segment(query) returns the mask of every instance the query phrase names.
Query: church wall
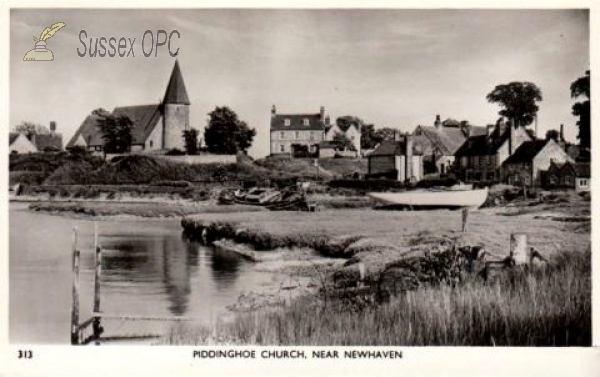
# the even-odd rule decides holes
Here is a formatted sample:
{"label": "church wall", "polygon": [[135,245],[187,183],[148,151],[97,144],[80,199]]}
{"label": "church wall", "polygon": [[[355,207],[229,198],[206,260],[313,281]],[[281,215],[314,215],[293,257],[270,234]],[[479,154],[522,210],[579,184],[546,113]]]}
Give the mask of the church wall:
{"label": "church wall", "polygon": [[171,149],[176,148],[184,151],[184,146],[183,131],[189,128],[189,106],[182,104],[166,104],[164,114],[164,149]]}

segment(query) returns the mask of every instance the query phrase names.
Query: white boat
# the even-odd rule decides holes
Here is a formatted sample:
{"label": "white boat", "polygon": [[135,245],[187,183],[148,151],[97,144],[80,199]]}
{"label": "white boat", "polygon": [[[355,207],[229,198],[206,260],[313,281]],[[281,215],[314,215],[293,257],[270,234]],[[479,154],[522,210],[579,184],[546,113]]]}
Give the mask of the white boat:
{"label": "white boat", "polygon": [[393,193],[369,193],[368,195],[376,201],[385,206],[405,206],[411,208],[479,208],[485,201],[488,194],[488,188],[483,189],[467,190],[445,190],[441,191],[423,190],[416,190]]}

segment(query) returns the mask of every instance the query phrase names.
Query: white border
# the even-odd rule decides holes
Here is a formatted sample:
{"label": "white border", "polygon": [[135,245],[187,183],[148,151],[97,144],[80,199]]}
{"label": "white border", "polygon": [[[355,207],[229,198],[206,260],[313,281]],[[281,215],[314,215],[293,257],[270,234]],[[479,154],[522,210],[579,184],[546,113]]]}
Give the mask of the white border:
{"label": "white border", "polygon": [[[475,376],[600,376],[600,350],[596,348],[489,348],[463,347],[395,347],[403,352],[404,358],[400,360],[358,361],[343,359],[329,361],[309,360],[264,360],[230,359],[204,360],[192,358],[192,351],[199,347],[157,347],[135,346],[92,347],[8,345],[8,198],[6,189],[8,180],[7,130],[0,133],[0,179],[0,246],[0,356],[0,376],[50,376],[109,375],[114,376],[145,375],[158,376],[189,375],[335,375],[372,375]],[[600,35],[600,4],[581,0],[562,1],[534,0],[476,1],[472,0],[454,1],[429,0],[425,1],[359,1],[311,0],[307,1],[275,0],[247,1],[229,0],[217,2],[191,2],[176,0],[101,1],[82,2],[69,0],[48,2],[39,1],[15,1],[3,2],[0,7],[0,123],[6,129],[9,124],[9,8],[61,7],[128,8],[190,8],[194,7],[217,8],[466,8],[492,9],[507,8],[527,9],[590,8],[590,38],[593,102],[592,125],[600,124],[600,111],[596,105],[600,84],[597,73],[599,44],[596,37]],[[600,345],[598,306],[600,293],[597,277],[600,257],[593,252],[593,345]],[[592,200],[593,225],[592,230],[593,250],[600,240],[594,219],[599,212],[598,200]],[[30,361],[17,360],[16,351],[23,348],[33,349],[35,357]],[[594,171],[592,182],[594,199],[600,194],[599,182]],[[600,131],[592,126],[592,140],[600,139]],[[599,157],[600,147],[596,147],[593,156],[594,166]],[[307,351],[323,347],[306,347]],[[251,347],[260,351],[265,347]]]}

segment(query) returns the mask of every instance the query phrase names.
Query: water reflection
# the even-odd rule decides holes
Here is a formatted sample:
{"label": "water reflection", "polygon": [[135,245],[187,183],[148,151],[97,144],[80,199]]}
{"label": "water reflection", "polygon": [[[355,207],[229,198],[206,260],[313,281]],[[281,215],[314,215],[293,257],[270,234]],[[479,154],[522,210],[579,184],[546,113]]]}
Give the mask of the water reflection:
{"label": "water reflection", "polygon": [[[103,283],[116,287],[124,283],[131,284],[155,282],[160,283],[169,300],[169,312],[174,315],[183,315],[187,312],[192,291],[191,278],[194,273],[200,266],[199,249],[203,247],[197,243],[176,235],[144,235],[138,235],[134,237],[115,234],[106,234],[100,240],[103,250],[102,274]],[[213,250],[209,263],[212,280],[215,284],[215,288],[220,291],[226,291],[235,285],[242,260],[237,254],[223,250]],[[88,262],[90,266],[94,263],[91,257]],[[152,286],[145,286],[147,290]]]}

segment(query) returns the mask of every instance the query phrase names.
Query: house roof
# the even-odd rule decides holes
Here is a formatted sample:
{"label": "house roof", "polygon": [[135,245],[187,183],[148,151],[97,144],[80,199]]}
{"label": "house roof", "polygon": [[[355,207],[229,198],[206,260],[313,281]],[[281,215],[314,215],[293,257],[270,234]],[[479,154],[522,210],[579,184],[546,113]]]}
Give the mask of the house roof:
{"label": "house roof", "polygon": [[20,133],[18,132],[10,132],[9,135],[9,146],[12,145],[15,140],[19,137]]}
{"label": "house roof", "polygon": [[[324,125],[321,119],[320,113],[314,113],[310,114],[278,114],[271,117],[271,131],[300,130],[311,130],[324,131],[325,129]],[[304,125],[304,119],[308,119],[309,123],[308,126]],[[284,125],[287,118],[289,121],[289,126]]]}
{"label": "house roof", "polygon": [[62,150],[63,146],[62,135],[57,133],[51,134],[42,134],[34,135],[32,139],[33,143],[38,151],[42,152],[46,150],[47,148],[51,148],[55,149]]}
{"label": "house roof", "polygon": [[[132,134],[132,144],[144,144],[154,129],[161,115],[161,105],[157,104],[151,105],[129,106],[115,108],[111,114],[115,116],[127,116],[133,121]],[[100,127],[102,116],[94,115],[88,115],[77,131],[70,140],[66,147],[73,147],[78,139],[81,135],[88,146],[99,146],[104,144]]]}
{"label": "house roof", "polygon": [[487,129],[482,127],[472,127],[471,135],[457,150],[454,155],[458,157],[467,156],[475,156],[495,154],[498,150],[509,137],[511,132],[510,125],[499,123],[495,125],[493,130],[490,135],[487,135]]}
{"label": "house roof", "polygon": [[155,104],[153,105],[146,105],[134,106],[118,107],[114,109],[112,114],[116,116],[122,116],[120,115],[128,116],[134,123],[132,130],[132,144],[144,144],[146,140],[154,129],[160,118],[161,114],[161,105]]}
{"label": "house roof", "polygon": [[[399,141],[393,140],[383,140],[369,155],[369,157],[374,156],[390,156],[405,155],[406,148],[406,144],[403,140]],[[415,140],[415,136],[413,136],[413,155],[420,155],[424,154],[422,150],[419,150],[421,145],[420,140]]]}
{"label": "house roof", "polygon": [[190,105],[190,103],[180,69],[178,61],[176,59],[173,69],[165,94],[164,98],[163,103],[168,104],[181,104]]}
{"label": "house roof", "polygon": [[548,141],[546,140],[532,140],[523,142],[512,155],[505,160],[504,164],[524,163],[528,163],[532,161],[535,157],[546,145]]}

